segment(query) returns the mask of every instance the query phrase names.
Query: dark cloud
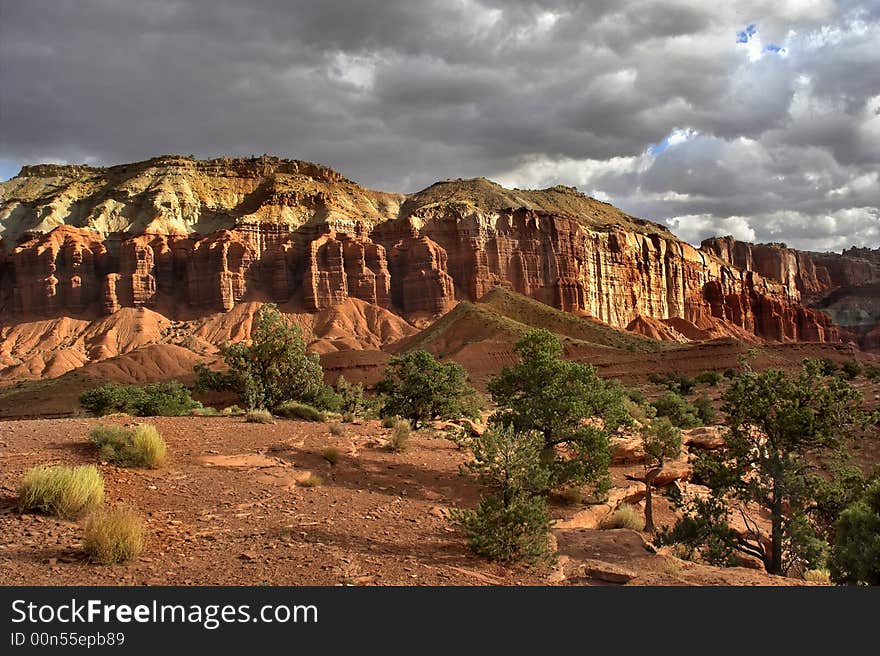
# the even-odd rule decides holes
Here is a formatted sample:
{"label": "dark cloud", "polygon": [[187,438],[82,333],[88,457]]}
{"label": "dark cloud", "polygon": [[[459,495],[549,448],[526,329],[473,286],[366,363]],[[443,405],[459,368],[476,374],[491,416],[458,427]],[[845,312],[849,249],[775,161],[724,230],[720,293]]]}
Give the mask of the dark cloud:
{"label": "dark cloud", "polygon": [[[441,178],[485,175],[517,187],[572,184],[642,216],[668,222],[686,239],[697,240],[716,231],[816,248],[878,244],[880,129],[880,9],[871,0],[744,0],[724,6],[686,1],[462,0],[257,1],[209,0],[80,0],[76,2],[0,0],[0,174],[20,163],[51,160],[110,164],[173,152],[203,156],[270,153],[320,161],[367,185],[410,192]],[[753,23],[755,32],[737,44],[737,35]]]}

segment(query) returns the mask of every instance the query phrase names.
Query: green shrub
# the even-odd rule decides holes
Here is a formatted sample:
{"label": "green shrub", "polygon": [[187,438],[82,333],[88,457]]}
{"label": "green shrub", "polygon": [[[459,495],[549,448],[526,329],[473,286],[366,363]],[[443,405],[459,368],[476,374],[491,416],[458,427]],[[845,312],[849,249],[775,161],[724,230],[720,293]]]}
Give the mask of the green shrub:
{"label": "green shrub", "polygon": [[339,460],[340,456],[340,452],[337,448],[333,447],[327,447],[322,452],[322,457],[331,465],[336,465]]}
{"label": "green shrub", "polygon": [[613,529],[624,528],[639,531],[643,530],[645,526],[645,520],[643,515],[638,509],[631,505],[627,504],[621,504],[613,513],[603,520],[600,527],[604,529]]}
{"label": "green shrub", "polygon": [[477,417],[479,412],[479,396],[469,384],[467,372],[456,362],[441,363],[437,361],[432,354],[422,349],[391,358],[377,389],[384,398],[382,413],[389,415],[398,415],[410,420],[412,427],[417,429],[425,423],[437,419],[453,419],[463,417]]}
{"label": "green shrub", "polygon": [[329,423],[329,431],[333,436],[337,437],[341,437],[346,434],[346,430],[344,425],[340,423],[336,422]]}
{"label": "green shrub", "polygon": [[529,494],[524,491],[516,491],[505,501],[502,496],[494,494],[483,498],[475,510],[452,509],[451,518],[465,530],[471,549],[476,553],[501,562],[523,561],[529,563],[539,563],[552,561],[555,555],[549,548],[548,532],[552,523],[543,497]]}
{"label": "green shrub", "polygon": [[345,423],[355,423],[355,415],[350,412],[343,412],[341,415],[341,421]]}
{"label": "green shrub", "polygon": [[860,363],[855,360],[848,360],[843,363],[841,369],[844,375],[849,379],[855,379],[863,373],[863,369]]}
{"label": "green shrub", "polygon": [[37,511],[53,515],[65,519],[74,519],[101,505],[104,497],[104,483],[101,474],[94,465],[78,466],[74,467],[60,465],[56,466],[38,466],[31,469],[26,473],[18,489],[18,506],[21,511]]}
{"label": "green shrub", "polygon": [[689,428],[696,427],[701,425],[697,408],[679,394],[671,391],[651,404],[655,409],[658,417],[667,416],[675,426],[682,428]]}
{"label": "green shrub", "polygon": [[727,368],[723,373],[723,377],[727,379],[732,379],[736,377],[737,373],[735,369],[733,368]]}
{"label": "green shrub", "polygon": [[310,405],[295,401],[288,401],[277,407],[277,414],[288,419],[299,419],[307,421],[322,422],[326,422],[326,415],[320,410]]}
{"label": "green shrub", "polygon": [[389,441],[389,448],[395,452],[402,452],[408,449],[411,430],[409,422],[404,419],[400,419],[395,422]]}
{"label": "green shrub", "polygon": [[272,413],[267,410],[261,409],[249,410],[245,415],[245,419],[246,423],[274,424],[274,419]]}
{"label": "green shrub", "polygon": [[697,384],[706,384],[710,386],[715,386],[723,379],[722,375],[715,371],[704,371],[694,378]]}
{"label": "green shrub", "polygon": [[698,397],[694,400],[693,405],[696,409],[697,417],[703,425],[711,425],[715,419],[716,413],[711,401],[707,395],[703,394]]}
{"label": "green shrub", "polygon": [[117,426],[95,426],[90,432],[90,441],[99,448],[100,458],[121,466],[132,467],[159,468],[164,464],[166,453],[166,444],[155,427],[149,424],[140,424],[133,428]]}
{"label": "green shrub", "polygon": [[120,506],[112,509],[100,509],[89,516],[86,522],[83,549],[92,561],[107,565],[128,562],[136,559],[142,551],[145,543],[145,533],[143,521],[138,513],[132,507]]}
{"label": "green shrub", "polygon": [[869,364],[864,366],[864,372],[866,377],[873,382],[880,382],[880,366]]}
{"label": "green shrub", "polygon": [[836,534],[830,557],[830,574],[833,582],[849,585],[865,585],[876,586],[880,585],[880,478],[870,484],[861,499],[848,506],[840,515],[835,526]]}
{"label": "green shrub", "polygon": [[640,390],[630,387],[621,386],[623,392],[629,400],[636,404],[643,404],[645,401],[645,396]]}
{"label": "green shrub", "polygon": [[359,415],[365,408],[366,404],[363,387],[360,383],[353,385],[347,381],[345,377],[340,375],[336,384],[336,392],[340,398],[340,408],[341,412],[355,416]]}
{"label": "green shrub", "polygon": [[673,372],[662,375],[658,374],[650,374],[648,378],[652,383],[665,385],[670,391],[684,395],[688,395],[696,384],[695,380],[687,377],[680,373]]}
{"label": "green shrub", "polygon": [[832,375],[838,370],[838,366],[832,359],[828,358],[824,358],[819,361],[819,365],[820,371],[823,375],[828,376]]}
{"label": "green shrub", "polygon": [[203,364],[195,366],[198,389],[229,390],[238,394],[241,403],[249,409],[264,408],[274,410],[287,400],[301,401],[323,406],[333,400],[324,396],[327,392],[318,355],[309,353],[300,328],[286,317],[272,304],[263,304],[254,317],[250,342],[239,342],[222,346],[220,352],[228,370],[223,372],[213,371]]}
{"label": "green shrub", "polygon": [[234,405],[223,408],[220,413],[223,416],[240,416],[245,414],[245,411],[237,405]]}
{"label": "green shrub", "polygon": [[383,416],[381,422],[381,426],[386,429],[394,427],[397,422],[399,418],[392,416]]}
{"label": "green shrub", "polygon": [[548,535],[551,524],[543,491],[548,489],[552,471],[541,457],[545,447],[543,435],[536,431],[517,432],[510,427],[492,426],[481,436],[465,436],[461,443],[473,453],[473,460],[463,466],[488,488],[490,493],[482,498],[475,510],[452,509],[451,519],[466,531],[472,551],[496,560],[538,563],[552,561],[555,555],[549,547]]}
{"label": "green shrub", "polygon": [[178,381],[162,382],[142,386],[110,383],[83,392],[80,397],[80,405],[92,415],[99,416],[115,413],[123,413],[135,416],[182,416],[191,414],[193,410],[200,408],[201,404],[193,399],[189,389]]}

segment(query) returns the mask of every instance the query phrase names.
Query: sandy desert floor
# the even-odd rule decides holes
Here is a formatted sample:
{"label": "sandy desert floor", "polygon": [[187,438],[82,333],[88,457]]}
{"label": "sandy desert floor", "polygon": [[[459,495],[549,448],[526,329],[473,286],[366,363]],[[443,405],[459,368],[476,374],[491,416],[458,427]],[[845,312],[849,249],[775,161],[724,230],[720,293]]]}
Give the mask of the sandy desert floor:
{"label": "sandy desert floor", "polygon": [[[346,436],[333,437],[325,424],[280,420],[273,425],[247,424],[240,418],[151,418],[168,443],[169,459],[160,470],[125,469],[101,463],[108,503],[130,502],[143,512],[150,536],[145,552],[134,564],[105,566],[88,563],[80,550],[81,524],[16,511],[16,487],[24,471],[37,464],[98,462],[97,454],[86,438],[95,423],[132,423],[130,416],[109,419],[55,419],[0,422],[0,584],[191,585],[207,584],[268,585],[386,585],[605,584],[622,568],[630,584],[797,584],[745,568],[719,569],[678,560],[647,549],[643,535],[629,530],[555,529],[561,561],[556,567],[539,571],[500,566],[469,553],[462,533],[445,518],[449,506],[475,506],[480,490],[458,470],[466,455],[449,440],[431,433],[414,434],[408,451],[396,454],[386,448],[387,431],[376,420],[346,427]],[[576,516],[577,508],[553,506],[553,514],[562,521]],[[335,446],[342,455],[334,467],[323,458],[322,450]],[[313,472],[325,481],[320,487],[305,487],[297,483]],[[614,479],[621,481],[625,470],[616,470]],[[657,515],[664,518],[663,500]]]}

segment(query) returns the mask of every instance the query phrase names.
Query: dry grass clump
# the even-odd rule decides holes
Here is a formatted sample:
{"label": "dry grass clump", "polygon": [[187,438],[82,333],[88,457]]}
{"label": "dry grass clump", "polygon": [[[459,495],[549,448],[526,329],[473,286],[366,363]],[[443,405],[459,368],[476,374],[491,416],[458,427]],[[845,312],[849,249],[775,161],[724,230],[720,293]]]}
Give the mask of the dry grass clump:
{"label": "dry grass clump", "polygon": [[336,437],[343,437],[346,433],[346,429],[344,425],[340,423],[336,422],[329,423],[329,430],[332,435]]}
{"label": "dry grass clump", "polygon": [[277,414],[288,419],[299,419],[307,421],[322,422],[326,422],[326,416],[324,412],[308,404],[295,401],[287,401],[280,405],[276,410]]}
{"label": "dry grass clump", "polygon": [[322,452],[322,457],[331,465],[336,465],[339,460],[340,456],[340,452],[337,448],[333,447],[327,447]]}
{"label": "dry grass clump", "polygon": [[622,504],[609,516],[601,523],[601,528],[606,529],[626,528],[637,531],[643,530],[645,525],[644,516],[638,509],[631,505],[627,504]]}
{"label": "dry grass clump", "polygon": [[300,486],[309,488],[318,487],[323,484],[323,479],[319,475],[312,473],[309,477],[299,482]]}
{"label": "dry grass clump", "polygon": [[145,533],[143,521],[135,509],[128,506],[119,506],[111,509],[102,508],[91,514],[86,521],[83,548],[90,560],[106,565],[131,561],[137,558],[143,550],[145,539]]}
{"label": "dry grass clump", "polygon": [[156,428],[156,427],[150,424],[139,424],[135,428],[132,440],[132,446],[138,460],[139,465],[148,468],[153,469],[161,467],[165,462],[167,449],[166,444]]}
{"label": "dry grass clump", "polygon": [[141,467],[153,469],[161,467],[165,461],[167,448],[165,443],[155,426],[148,424],[139,424],[132,429],[127,427],[98,425],[90,431],[90,441],[98,447],[101,458],[117,465],[131,467]]}
{"label": "dry grass clump", "polygon": [[245,418],[246,423],[251,423],[270,424],[274,423],[274,419],[272,413],[264,409],[258,409],[256,410],[250,410],[246,413]]}
{"label": "dry grass clump", "polygon": [[814,569],[812,570],[808,570],[803,573],[803,579],[806,581],[820,584],[829,585],[831,584],[830,575],[830,571],[823,569]]}
{"label": "dry grass clump", "polygon": [[220,411],[220,415],[225,417],[232,416],[240,416],[245,414],[245,411],[237,405],[233,405],[225,407]]}
{"label": "dry grass clump", "polygon": [[18,504],[21,511],[39,511],[65,519],[74,519],[101,505],[104,497],[104,481],[96,466],[92,465],[71,467],[59,465],[60,466],[38,466],[31,469],[26,473],[18,489]]}
{"label": "dry grass clump", "polygon": [[395,421],[391,435],[389,439],[389,448],[395,452],[402,452],[408,449],[411,432],[410,424],[407,420],[399,419]]}
{"label": "dry grass clump", "polygon": [[384,416],[381,420],[381,426],[386,429],[393,428],[398,420],[398,417],[388,416]]}

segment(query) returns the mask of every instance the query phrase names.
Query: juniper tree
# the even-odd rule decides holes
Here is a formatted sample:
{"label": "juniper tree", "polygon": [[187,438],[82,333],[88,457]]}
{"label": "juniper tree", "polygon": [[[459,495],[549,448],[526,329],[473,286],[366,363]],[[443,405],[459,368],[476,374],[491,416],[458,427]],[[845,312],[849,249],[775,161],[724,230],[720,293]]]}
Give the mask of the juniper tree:
{"label": "juniper tree", "polygon": [[479,410],[477,392],[469,385],[467,372],[456,362],[442,363],[437,361],[431,353],[423,350],[418,350],[392,357],[383,377],[376,388],[383,397],[382,414],[390,416],[398,416],[408,419],[414,429],[427,422],[438,418],[445,419],[476,416]]}
{"label": "juniper tree", "polygon": [[548,532],[551,524],[544,497],[539,494],[547,487],[551,472],[541,460],[544,440],[539,433],[532,431],[516,432],[510,427],[492,426],[481,436],[464,438],[462,444],[472,451],[473,459],[463,467],[488,488],[488,494],[482,497],[476,510],[453,509],[451,518],[465,529],[472,550],[495,560],[506,561],[546,562],[554,557],[548,546]]}
{"label": "juniper tree", "polygon": [[[685,504],[686,516],[660,538],[665,542],[677,541],[703,548],[710,547],[716,561],[730,562],[735,552],[760,558],[769,574],[784,574],[795,565],[808,568],[822,562],[827,547],[819,528],[810,515],[811,501],[820,487],[818,462],[842,449],[865,425],[860,393],[845,380],[824,374],[822,363],[807,361],[798,376],[772,369],[759,373],[748,370],[739,373],[723,398],[728,428],[721,451],[699,455],[695,465],[695,477],[711,489],[710,498],[693,500]],[[770,534],[765,536],[760,529],[753,508],[763,510],[770,519]],[[733,512],[742,520],[746,531],[737,532],[729,527]]]}
{"label": "juniper tree", "polygon": [[242,403],[249,409],[262,408],[273,410],[286,401],[292,400],[321,405],[327,391],[323,381],[323,371],[317,354],[307,352],[307,345],[298,326],[287,319],[274,304],[264,304],[255,315],[250,343],[244,341],[221,346],[220,353],[229,370],[221,372],[212,371],[202,364],[196,366],[197,384],[200,389],[231,390],[238,394]]}
{"label": "juniper tree", "polygon": [[624,395],[619,385],[603,381],[592,366],[564,360],[562,347],[556,335],[545,330],[530,330],[514,346],[521,362],[505,369],[489,383],[489,391],[499,408],[492,418],[493,422],[513,428],[515,432],[537,431],[542,437],[544,445],[542,456],[553,472],[547,486],[594,482],[600,490],[607,489],[610,459],[609,433],[629,422]]}

